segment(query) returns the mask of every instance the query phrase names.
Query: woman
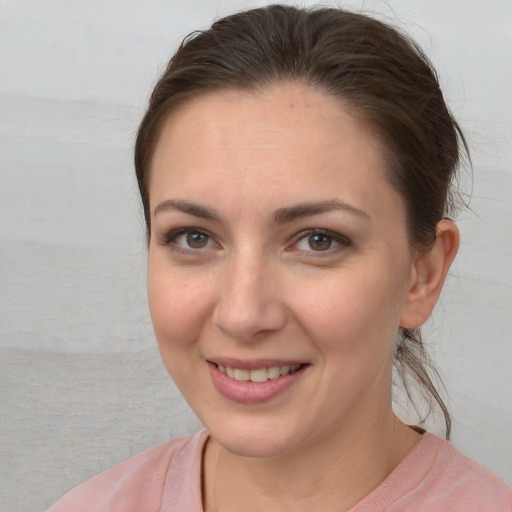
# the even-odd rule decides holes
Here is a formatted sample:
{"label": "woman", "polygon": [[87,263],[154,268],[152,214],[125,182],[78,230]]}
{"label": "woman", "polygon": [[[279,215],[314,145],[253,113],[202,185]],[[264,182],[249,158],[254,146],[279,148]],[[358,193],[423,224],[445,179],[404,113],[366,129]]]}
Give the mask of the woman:
{"label": "woman", "polygon": [[337,9],[304,10],[275,5],[230,16],[184,41],[156,86],[136,141],[135,163],[147,227],[149,305],[163,363],[207,430],[147,451],[76,488],[50,510],[126,511],[395,510],[512,510],[511,490],[495,476],[457,452],[445,441],[397,419],[390,406],[393,362],[404,375],[411,374],[432,395],[444,412],[448,437],[450,417],[424,366],[425,355],[418,329],[429,318],[459,245],[458,229],[448,217],[454,208],[452,185],[465,144],[461,131],[447,109],[434,72],[422,52],[399,32],[373,19]]}

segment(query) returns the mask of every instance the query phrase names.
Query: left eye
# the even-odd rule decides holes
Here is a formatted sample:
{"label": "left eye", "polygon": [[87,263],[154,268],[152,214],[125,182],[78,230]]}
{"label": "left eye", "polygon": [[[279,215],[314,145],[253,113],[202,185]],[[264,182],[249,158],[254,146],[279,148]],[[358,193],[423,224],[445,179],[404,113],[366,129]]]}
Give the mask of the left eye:
{"label": "left eye", "polygon": [[182,248],[187,249],[202,249],[207,247],[211,247],[215,245],[215,243],[207,233],[201,231],[195,230],[187,230],[189,231],[184,231],[173,236],[171,240],[174,244]]}
{"label": "left eye", "polygon": [[324,252],[330,250],[332,250],[344,245],[349,245],[349,241],[344,237],[335,233],[321,232],[310,232],[301,237],[294,245],[294,248],[298,250],[305,251]]}

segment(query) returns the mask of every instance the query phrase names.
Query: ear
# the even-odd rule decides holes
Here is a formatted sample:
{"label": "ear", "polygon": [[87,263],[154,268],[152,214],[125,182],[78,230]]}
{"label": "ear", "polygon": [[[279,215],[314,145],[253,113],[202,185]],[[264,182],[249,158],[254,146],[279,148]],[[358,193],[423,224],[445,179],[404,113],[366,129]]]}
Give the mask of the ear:
{"label": "ear", "polygon": [[444,219],[438,223],[436,240],[431,249],[426,252],[417,255],[412,267],[407,298],[400,321],[400,326],[406,328],[416,328],[423,324],[429,317],[440,295],[447,273],[459,247],[459,230],[453,221]]}

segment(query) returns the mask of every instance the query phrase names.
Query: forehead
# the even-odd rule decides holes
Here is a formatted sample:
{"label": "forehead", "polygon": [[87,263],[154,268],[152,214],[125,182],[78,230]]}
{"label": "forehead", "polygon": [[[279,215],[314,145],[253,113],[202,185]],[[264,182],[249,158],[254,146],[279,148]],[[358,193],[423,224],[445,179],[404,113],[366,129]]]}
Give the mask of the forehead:
{"label": "forehead", "polygon": [[150,184],[150,201],[153,206],[165,196],[200,194],[206,197],[217,194],[226,201],[243,196],[248,200],[254,195],[293,203],[308,200],[321,200],[334,195],[357,204],[374,202],[385,188],[392,189],[386,179],[384,155],[375,136],[339,99],[302,84],[292,83],[278,83],[256,92],[229,90],[201,95],[182,105],[170,114],[164,122],[153,157]]}

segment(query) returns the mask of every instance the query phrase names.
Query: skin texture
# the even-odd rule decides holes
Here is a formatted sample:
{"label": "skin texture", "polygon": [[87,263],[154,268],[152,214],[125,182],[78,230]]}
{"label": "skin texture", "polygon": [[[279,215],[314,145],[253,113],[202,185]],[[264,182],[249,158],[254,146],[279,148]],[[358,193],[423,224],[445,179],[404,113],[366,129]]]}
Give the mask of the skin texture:
{"label": "skin texture", "polygon": [[[372,134],[336,99],[300,84],[278,83],[257,93],[222,91],[197,97],[173,112],[164,123],[152,163],[150,186],[152,229],[149,245],[148,284],[150,310],[163,362],[184,396],[211,434],[204,461],[204,500],[206,510],[265,510],[348,509],[379,484],[419,440],[419,435],[396,419],[391,410],[390,393],[394,339],[400,326],[418,326],[428,318],[439,294],[450,263],[457,249],[458,233],[452,222],[440,222],[438,242],[428,254],[417,255],[408,242],[404,201],[386,179],[381,151]],[[224,358],[234,359],[233,365],[267,366],[300,363],[305,366],[291,384],[268,400],[250,404],[225,398],[212,382],[213,363]]]}

